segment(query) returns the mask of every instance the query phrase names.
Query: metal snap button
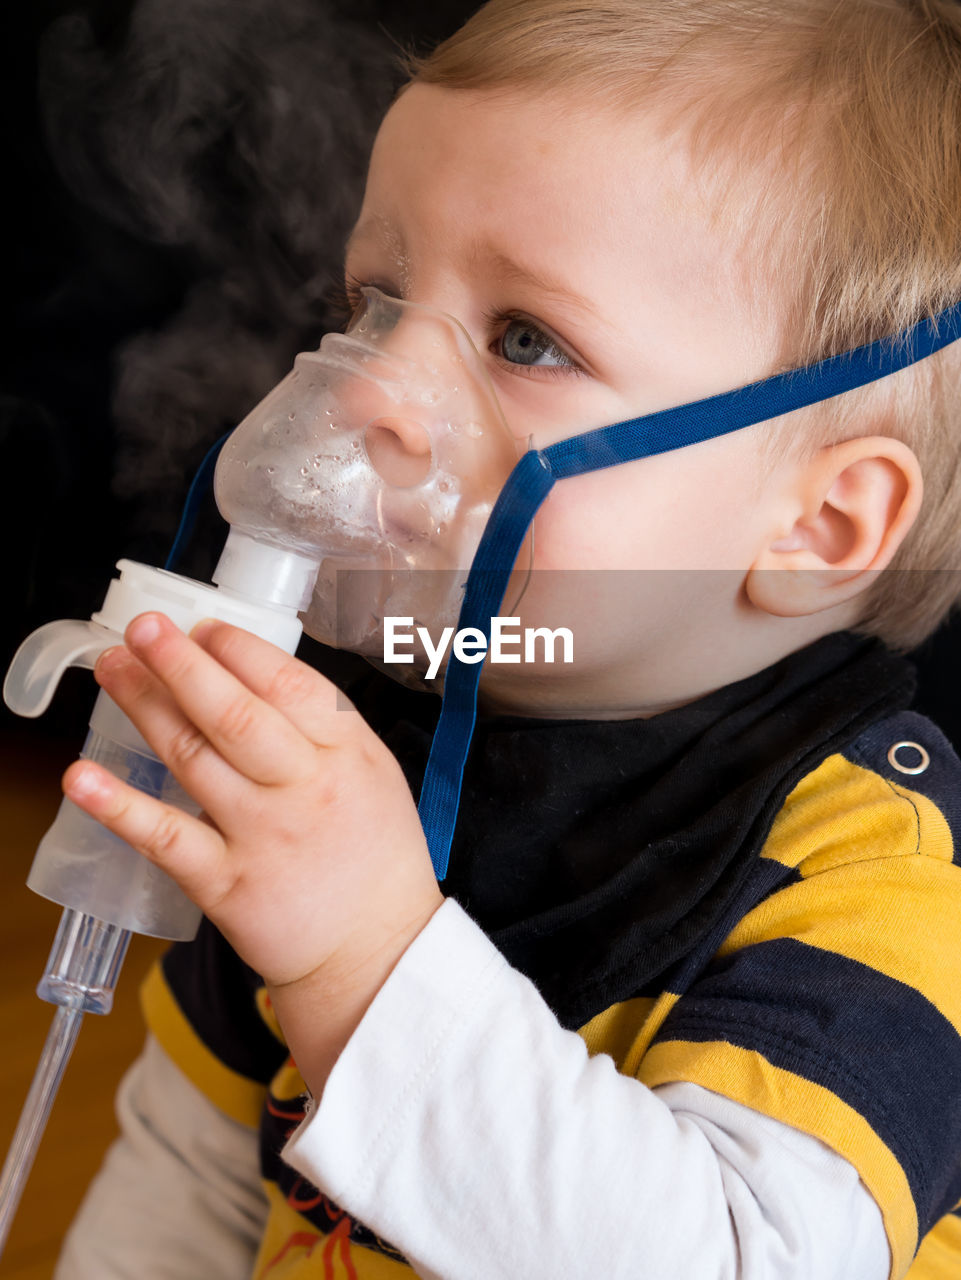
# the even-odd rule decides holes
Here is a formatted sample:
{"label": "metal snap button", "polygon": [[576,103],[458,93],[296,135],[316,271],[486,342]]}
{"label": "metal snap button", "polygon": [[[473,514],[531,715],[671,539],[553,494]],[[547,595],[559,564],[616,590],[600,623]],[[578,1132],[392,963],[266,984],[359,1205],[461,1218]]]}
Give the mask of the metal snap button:
{"label": "metal snap button", "polygon": [[[907,775],[916,775],[924,772],[930,764],[930,756],[926,749],[918,743],[909,741],[902,741],[893,745],[889,750],[887,756],[888,761],[895,770]],[[906,751],[916,753],[917,757],[916,763],[911,764],[898,759],[898,755]]]}

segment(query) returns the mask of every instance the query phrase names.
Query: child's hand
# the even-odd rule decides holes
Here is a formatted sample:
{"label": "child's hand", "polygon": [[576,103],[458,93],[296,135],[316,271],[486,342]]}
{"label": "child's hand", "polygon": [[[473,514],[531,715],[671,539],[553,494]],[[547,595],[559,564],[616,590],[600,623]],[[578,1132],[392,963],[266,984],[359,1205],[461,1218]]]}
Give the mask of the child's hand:
{"label": "child's hand", "polygon": [[205,809],[197,819],[127,786],[96,764],[79,760],[66,771],[63,788],[70,799],[171,874],[267,983],[289,1037],[280,1005],[288,1006],[292,1023],[308,1008],[325,1015],[343,1043],[397,960],[443,900],[436,883],[412,797],[394,757],[323,676],[266,642],[222,622],[202,623],[189,639],[161,614],[145,614],[131,622],[123,645],[106,652],[96,666],[96,679],[127,714],[188,793]]}

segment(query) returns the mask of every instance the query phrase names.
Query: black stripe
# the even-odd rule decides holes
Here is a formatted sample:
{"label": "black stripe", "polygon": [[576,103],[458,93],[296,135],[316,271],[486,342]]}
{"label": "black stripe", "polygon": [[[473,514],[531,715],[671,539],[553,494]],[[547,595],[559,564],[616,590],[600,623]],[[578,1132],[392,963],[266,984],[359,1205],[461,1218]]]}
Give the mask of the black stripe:
{"label": "black stripe", "polygon": [[896,1157],[909,1181],[919,1220],[919,1236],[923,1236],[946,1209],[961,1159],[961,1036],[921,993],[860,963],[790,938],[753,945],[712,965],[668,1016],[655,1040],[724,1041],[760,1053],[773,1064],[830,1090],[863,1116]]}
{"label": "black stripe", "polygon": [[736,895],[729,904],[723,915],[684,960],[657,982],[649,983],[647,988],[637,994],[657,996],[665,990],[682,996],[708,967],[726,939],[751,911],[783,889],[792,887],[803,882],[803,878],[798,870],[770,858],[758,857],[750,866]]}
{"label": "black stripe", "polygon": [[[798,868],[794,867],[782,866],[781,873],[775,880],[772,876],[773,885],[759,902],[765,901],[776,893],[785,888],[804,883],[804,877]],[[761,858],[760,862],[774,861],[769,859]]]}
{"label": "black stripe", "polygon": [[195,941],[174,944],[163,958],[163,972],[169,989],[193,1030],[215,1057],[238,1074],[266,1085],[287,1058],[287,1051],[265,1024],[257,1009],[254,992],[264,984],[256,973],[241,961],[216,929],[204,918]]}

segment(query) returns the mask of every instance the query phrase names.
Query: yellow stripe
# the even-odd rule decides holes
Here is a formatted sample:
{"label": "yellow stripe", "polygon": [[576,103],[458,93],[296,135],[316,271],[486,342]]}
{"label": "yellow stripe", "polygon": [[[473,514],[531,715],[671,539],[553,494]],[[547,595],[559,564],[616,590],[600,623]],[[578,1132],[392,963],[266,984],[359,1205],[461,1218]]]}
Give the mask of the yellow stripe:
{"label": "yellow stripe", "polygon": [[632,1076],[636,1075],[640,1062],[679,996],[673,993],[665,993],[658,997],[638,997],[614,1004],[597,1015],[579,1031],[591,1055],[603,1053],[611,1056],[619,1073]]}
{"label": "yellow stripe", "polygon": [[680,1081],[693,1082],[816,1137],[851,1162],[881,1209],[892,1253],[891,1280],[903,1276],[917,1245],[918,1221],[910,1188],[899,1163],[864,1118],[830,1091],[769,1063],[761,1054],[716,1041],[703,1044],[671,1040],[654,1046],[645,1057],[637,1076],[649,1087]]}
{"label": "yellow stripe", "polygon": [[926,856],[950,862],[953,856],[953,843],[949,826],[936,805],[920,793],[889,782],[878,774],[858,766],[836,754],[803,779],[789,795],[771,829],[762,856],[799,869],[806,877],[867,857],[909,855],[922,849]]}
{"label": "yellow stripe", "polygon": [[292,1059],[288,1057],[287,1060],[275,1074],[270,1083],[270,1095],[279,1102],[288,1102],[299,1098],[307,1092],[307,1086],[301,1074]]}
{"label": "yellow stripe", "polygon": [[961,1219],[953,1214],[941,1220],[925,1238],[914,1262],[908,1270],[906,1280],[957,1280],[961,1275]]}
{"label": "yellow stripe", "polygon": [[636,997],[610,1006],[598,1014],[580,1029],[579,1033],[586,1043],[590,1055],[605,1053],[611,1056],[619,1071],[624,1072],[623,1064],[640,1031],[644,1027],[655,1004],[654,997]]}
{"label": "yellow stripe", "polygon": [[961,870],[947,862],[914,856],[858,862],[789,886],[762,903],[741,920],[717,952],[721,957],[771,939],[790,938],[863,964],[918,991],[934,1005],[961,1036],[961,932]]}
{"label": "yellow stripe", "polygon": [[649,1051],[652,1041],[670,1012],[681,997],[674,993],[666,992],[658,998],[645,1024],[640,1030],[624,1060],[623,1073],[633,1076],[638,1074],[643,1057]]}
{"label": "yellow stripe", "polygon": [[197,1088],[228,1116],[252,1128],[258,1128],[265,1092],[264,1086],[232,1070],[221,1062],[202,1042],[185,1017],[166,984],[161,967],[158,961],[150,971],[141,988],[141,1004],[147,1025],[169,1055]]}

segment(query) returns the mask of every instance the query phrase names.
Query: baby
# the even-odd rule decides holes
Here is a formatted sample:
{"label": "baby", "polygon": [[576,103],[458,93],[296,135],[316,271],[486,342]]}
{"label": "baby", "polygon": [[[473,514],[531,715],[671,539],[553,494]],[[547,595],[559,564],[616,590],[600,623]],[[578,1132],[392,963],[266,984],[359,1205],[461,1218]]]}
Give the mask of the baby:
{"label": "baby", "polygon": [[[961,351],[956,345],[858,391],[700,443],[559,480],[535,516],[532,581],[512,611],[524,625],[570,628],[575,662],[487,664],[448,877],[439,889],[415,806],[436,711],[432,698],[372,675],[350,687],[355,711],[322,675],[245,633],[211,621],[185,637],[160,615],[142,615],[96,675],[206,812],[201,820],[171,810],[82,761],[64,776],[68,796],[171,873],[209,918],[196,944],[175,946],[144,989],[151,1039],[120,1093],[124,1129],[68,1240],[58,1276],[323,1277],[782,1277],[786,1280],[946,1280],[961,1268],[961,868],[953,837],[961,768],[937,729],[910,711],[911,669],[894,653],[926,637],[952,604],[961,493],[957,420]],[[539,451],[587,430],[706,398],[904,331],[961,299],[961,10],[937,0],[514,0],[495,0],[422,64],[383,122],[345,268],[351,297],[367,286],[453,315],[472,336],[513,433]]]}

